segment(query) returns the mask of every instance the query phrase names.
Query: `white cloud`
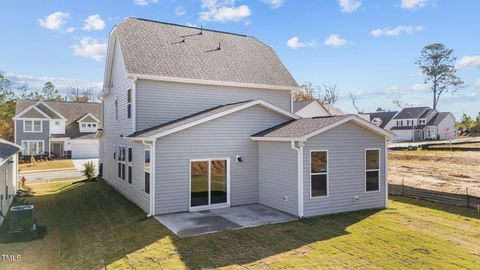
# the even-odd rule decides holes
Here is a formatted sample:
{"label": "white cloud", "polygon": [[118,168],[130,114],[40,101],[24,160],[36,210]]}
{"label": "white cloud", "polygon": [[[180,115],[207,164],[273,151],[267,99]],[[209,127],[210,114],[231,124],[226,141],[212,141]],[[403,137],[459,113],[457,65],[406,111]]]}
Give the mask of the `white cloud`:
{"label": "white cloud", "polygon": [[250,8],[246,5],[235,6],[235,0],[202,0],[201,8],[205,10],[199,13],[201,21],[212,21],[225,22],[232,21],[237,22],[250,16],[251,12]]}
{"label": "white cloud", "polygon": [[480,96],[480,79],[478,79],[475,84],[475,86],[473,92],[472,91],[471,96]]}
{"label": "white cloud", "polygon": [[73,46],[72,47],[75,55],[84,57],[96,60],[97,61],[102,61],[105,57],[107,50],[107,43],[105,42],[100,42],[90,37],[83,37],[80,42],[81,43]]}
{"label": "white cloud", "polygon": [[295,36],[288,40],[286,44],[287,44],[288,47],[295,49],[306,47],[315,47],[319,44],[318,43],[316,40],[312,40],[307,42],[301,42],[299,38]]}
{"label": "white cloud", "polygon": [[480,68],[480,56],[464,56],[456,63],[456,67],[458,70],[472,68],[472,69],[476,68]]}
{"label": "white cloud", "polygon": [[336,34],[332,34],[324,41],[324,45],[329,46],[335,47],[339,47],[344,46],[347,42],[346,40],[340,37],[340,35]]}
{"label": "white cloud", "polygon": [[263,0],[261,1],[271,6],[271,8],[275,9],[280,7],[284,4],[284,0]]}
{"label": "white cloud", "polygon": [[427,89],[428,89],[428,85],[427,85],[424,83],[416,83],[409,87],[409,89],[415,92],[418,92],[423,91]]}
{"label": "white cloud", "polygon": [[186,23],[185,25],[187,26],[194,27],[198,27],[198,25],[190,23]]}
{"label": "white cloud", "polygon": [[142,6],[146,6],[150,4],[158,3],[160,1],[158,0],[134,0],[134,3],[137,5]]}
{"label": "white cloud", "polygon": [[425,7],[428,1],[429,0],[402,0],[401,4],[401,8],[406,9],[413,10]]}
{"label": "white cloud", "polygon": [[179,6],[175,8],[175,15],[180,16],[185,15],[186,13],[186,11],[187,10],[183,9],[183,7]]}
{"label": "white cloud", "polygon": [[76,30],[75,29],[74,27],[68,27],[66,30],[66,32],[71,33],[72,33]]}
{"label": "white cloud", "polygon": [[66,23],[66,19],[70,16],[68,12],[62,12],[58,11],[51,14],[42,19],[39,19],[38,21],[40,25],[41,26],[47,29],[52,30],[60,30],[65,23]]}
{"label": "white cloud", "polygon": [[95,14],[87,17],[84,22],[84,25],[82,29],[88,31],[94,30],[99,31],[103,30],[105,27],[105,21],[102,19],[101,18],[99,14]]}
{"label": "white cloud", "polygon": [[414,34],[412,33],[423,31],[423,27],[421,26],[415,26],[417,27],[409,26],[399,26],[397,27],[392,29],[390,28],[386,28],[382,29],[378,28],[371,31],[371,35],[375,37],[386,36],[397,36],[403,33],[410,34]]}
{"label": "white cloud", "polygon": [[340,0],[338,1],[341,8],[341,12],[346,13],[354,12],[355,11],[360,7],[362,3],[361,0]]}

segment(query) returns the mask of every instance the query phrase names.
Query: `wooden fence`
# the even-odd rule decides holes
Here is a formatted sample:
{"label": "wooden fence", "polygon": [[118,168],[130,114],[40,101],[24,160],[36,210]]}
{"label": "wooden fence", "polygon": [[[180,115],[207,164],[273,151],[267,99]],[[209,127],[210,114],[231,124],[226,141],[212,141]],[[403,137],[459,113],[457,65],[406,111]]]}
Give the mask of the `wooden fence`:
{"label": "wooden fence", "polygon": [[468,194],[468,188],[465,194],[459,194],[423,189],[417,188],[400,184],[389,184],[389,194],[403,196],[413,198],[445,204],[476,209],[480,211],[480,197],[473,196]]}

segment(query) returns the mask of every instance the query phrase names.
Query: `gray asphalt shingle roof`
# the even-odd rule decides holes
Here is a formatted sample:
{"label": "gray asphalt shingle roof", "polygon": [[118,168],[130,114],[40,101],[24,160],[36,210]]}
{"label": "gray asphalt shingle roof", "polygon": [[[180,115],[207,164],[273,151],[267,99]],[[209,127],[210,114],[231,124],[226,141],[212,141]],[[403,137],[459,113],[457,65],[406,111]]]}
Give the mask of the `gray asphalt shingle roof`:
{"label": "gray asphalt shingle roof", "polygon": [[352,116],[352,114],[345,115],[337,116],[332,116],[309,118],[304,118],[296,120],[289,121],[271,128],[252,135],[252,137],[275,137],[298,138],[304,136],[320,129],[328,126],[346,118]]}
{"label": "gray asphalt shingle roof", "polygon": [[234,108],[239,107],[253,100],[245,101],[234,103],[217,106],[194,114],[178,119],[150,128],[134,133],[127,137],[147,137],[155,135],[160,133],[166,131],[203,119]]}
{"label": "gray asphalt shingle roof", "polygon": [[200,28],[186,26],[135,18],[128,18],[116,26],[115,31],[121,46],[124,62],[128,73],[168,77],[257,84],[277,86],[284,86],[297,87],[297,84],[289,72],[282,63],[272,48],[253,37],[205,29],[201,32]]}
{"label": "gray asphalt shingle roof", "polygon": [[449,115],[449,112],[439,112],[436,116],[431,119],[427,124],[427,126],[435,126],[439,125],[444,118]]}
{"label": "gray asphalt shingle roof", "polygon": [[[47,101],[45,103],[57,112],[67,119],[65,125],[65,130],[66,134],[51,135],[54,137],[69,137],[73,139],[93,139],[95,134],[96,133],[81,133],[79,130],[79,126],[77,122],[75,122],[87,114],[90,113],[96,117],[97,119],[101,119],[101,107],[100,103],[87,103],[67,102],[63,102]],[[34,100],[22,100],[20,99],[16,101],[16,108],[15,115],[19,114],[27,108],[32,105],[38,102]],[[55,113],[50,110],[47,111],[45,105],[36,106],[54,119],[59,117],[52,117]]]}
{"label": "gray asphalt shingle roof", "polygon": [[411,107],[409,108],[405,108],[400,111],[394,118],[395,119],[414,119],[418,118],[424,114],[428,109],[429,111],[429,107]]}
{"label": "gray asphalt shingle roof", "polygon": [[399,111],[394,111],[392,112],[381,112],[367,113],[370,117],[370,121],[376,118],[378,118],[382,120],[382,122],[380,126],[382,128],[384,128],[390,121],[398,112]]}
{"label": "gray asphalt shingle roof", "polygon": [[9,158],[20,150],[20,146],[17,145],[2,139],[0,139],[0,163]]}
{"label": "gray asphalt shingle roof", "polygon": [[322,104],[316,99],[311,99],[313,100],[308,100],[294,101],[293,106],[294,112],[296,112],[302,109],[313,102],[318,102],[326,111],[332,115],[342,115],[345,113],[340,109],[338,108],[328,104]]}

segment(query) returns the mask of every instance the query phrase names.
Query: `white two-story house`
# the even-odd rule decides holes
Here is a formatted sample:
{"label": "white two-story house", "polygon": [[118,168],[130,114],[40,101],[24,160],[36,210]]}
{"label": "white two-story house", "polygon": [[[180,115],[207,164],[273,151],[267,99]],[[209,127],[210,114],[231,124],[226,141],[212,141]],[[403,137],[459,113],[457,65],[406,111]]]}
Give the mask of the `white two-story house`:
{"label": "white two-story house", "polygon": [[100,118],[100,113],[101,105],[96,103],[55,102],[50,101],[16,100],[16,111],[14,119],[15,142],[22,147],[21,154],[22,159],[29,160],[31,156],[39,157],[43,158],[48,157],[56,159],[85,158],[97,158],[99,155],[99,139],[94,136],[101,125]]}
{"label": "white two-story house", "polygon": [[298,85],[272,49],[254,37],[218,31],[128,17],[110,32],[103,91],[100,157],[101,171],[105,180],[150,215],[194,211],[258,203],[301,217],[368,208],[384,208],[387,203],[386,145],[392,134],[354,115],[327,116],[304,119],[293,113],[293,93],[298,90]]}
{"label": "white two-story house", "polygon": [[371,123],[390,131],[396,135],[396,141],[413,141],[454,139],[456,136],[455,123],[455,119],[452,113],[448,112],[438,112],[437,110],[426,107],[408,107],[410,108],[405,108],[400,111],[368,113]]}

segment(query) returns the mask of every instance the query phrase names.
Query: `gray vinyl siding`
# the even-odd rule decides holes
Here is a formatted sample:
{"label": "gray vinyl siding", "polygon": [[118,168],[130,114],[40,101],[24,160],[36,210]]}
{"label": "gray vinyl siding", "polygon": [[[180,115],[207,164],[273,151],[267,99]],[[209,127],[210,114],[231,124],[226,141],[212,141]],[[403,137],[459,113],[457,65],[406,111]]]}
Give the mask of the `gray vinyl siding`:
{"label": "gray vinyl siding", "polygon": [[[110,94],[103,99],[103,124],[104,131],[101,140],[101,154],[104,171],[103,174],[106,181],[115,188],[127,198],[139,206],[145,211],[149,212],[149,195],[144,192],[143,153],[145,146],[140,143],[135,143],[122,137],[133,133],[132,120],[127,118],[127,90],[132,88],[133,82],[128,78],[118,42],[117,41],[114,51],[112,70],[112,86],[110,90]],[[118,177],[117,170],[117,161],[113,159],[114,145],[130,146],[133,147],[133,183],[129,185],[127,175],[124,180]],[[118,120],[115,119],[115,98],[118,98]]]}
{"label": "gray vinyl siding", "polygon": [[[259,170],[259,203],[263,204],[294,215],[298,215],[298,185],[297,162],[297,151],[292,149],[289,142],[258,142]],[[287,200],[283,199],[286,195]]]}
{"label": "gray vinyl siding", "polygon": [[[373,208],[381,208],[385,207],[386,200],[385,187],[385,139],[353,123],[348,122],[309,139],[304,147],[304,216],[311,216]],[[328,197],[324,197],[310,198],[310,150],[328,150]],[[380,148],[380,191],[365,193],[365,148]],[[360,200],[354,201],[354,196],[358,196]]]}
{"label": "gray vinyl siding", "polygon": [[49,121],[47,120],[42,120],[42,132],[24,132],[23,121],[24,120],[15,120],[16,122],[15,126],[16,130],[16,134],[15,143],[22,146],[22,140],[42,140],[44,141],[45,151],[48,152],[50,151],[49,138],[50,137],[49,132]]}
{"label": "gray vinyl siding", "polygon": [[[11,156],[5,163],[0,166],[0,193],[2,197],[0,201],[0,208],[2,215],[4,216],[0,215],[0,225],[2,224],[4,217],[7,213],[10,205],[16,192],[14,184],[15,186],[16,179],[14,179],[17,160],[15,156]],[[9,161],[13,161],[13,163],[9,163]],[[6,180],[5,177],[7,176],[9,177]],[[7,189],[6,184],[8,187]],[[8,172],[8,174],[5,173]]]}
{"label": "gray vinyl siding", "polygon": [[[157,140],[156,144],[155,171],[156,169],[155,200],[156,214],[189,211],[189,177],[190,159],[226,158],[230,158],[230,184],[231,197],[230,202],[232,206],[254,203],[258,203],[258,147],[256,142],[250,140],[251,135],[286,121],[287,117],[259,106],[255,106],[205,123],[164,137]],[[236,155],[240,155],[244,160],[240,163],[236,163]]]}
{"label": "gray vinyl siding", "polygon": [[286,110],[290,112],[290,92],[288,91],[261,89],[253,89],[233,87],[200,85],[192,84],[164,82],[145,80],[138,80],[136,87],[136,104],[137,122],[136,126],[137,130],[141,130],[170,121],[220,105],[237,102],[255,99],[262,99]]}

